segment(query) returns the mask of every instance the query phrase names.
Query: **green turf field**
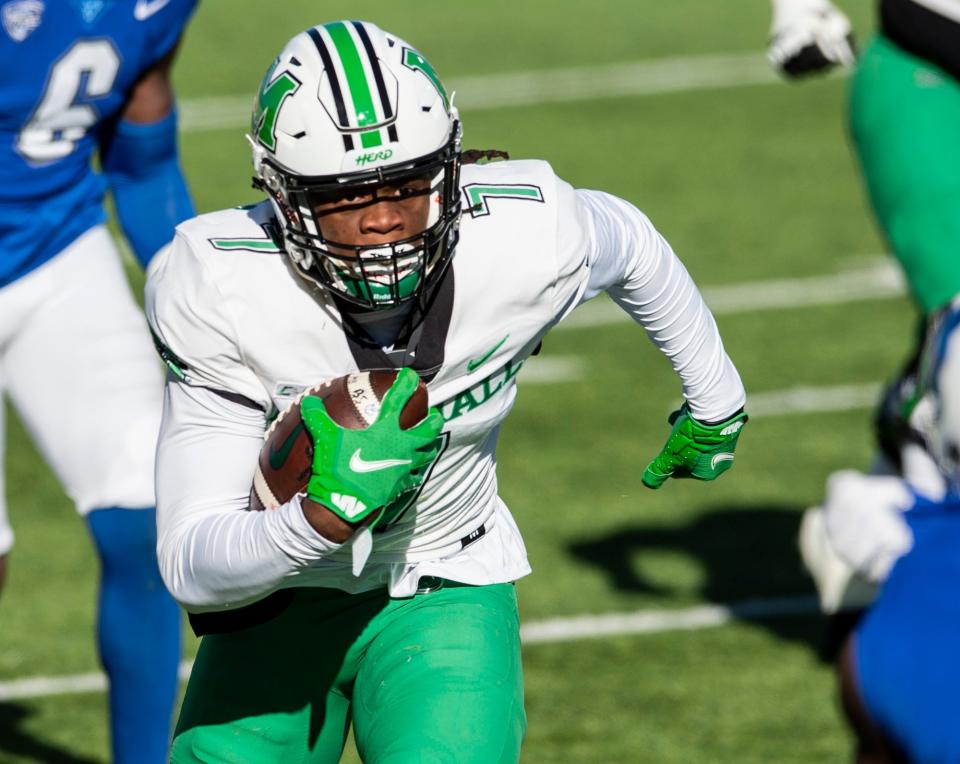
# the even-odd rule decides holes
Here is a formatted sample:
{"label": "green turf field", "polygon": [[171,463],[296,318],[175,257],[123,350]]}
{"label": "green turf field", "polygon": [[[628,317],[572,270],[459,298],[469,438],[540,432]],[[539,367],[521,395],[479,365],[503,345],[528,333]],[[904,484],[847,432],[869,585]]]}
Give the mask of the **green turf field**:
{"label": "green turf field", "polygon": [[[614,191],[640,206],[668,238],[701,286],[712,287],[840,274],[884,262],[845,138],[842,76],[803,84],[759,83],[770,11],[766,0],[596,0],[493,0],[479,5],[438,1],[237,3],[205,0],[184,41],[176,73],[184,113],[183,163],[201,212],[254,200],[243,120],[230,115],[252,95],[283,42],[307,25],[344,16],[372,20],[417,44],[462,99],[466,147],[508,149],[514,158],[545,157],[574,185]],[[813,593],[800,569],[794,538],[801,509],[818,500],[826,474],[841,466],[866,466],[870,456],[869,409],[862,403],[843,410],[757,416],[744,433],[735,469],[716,484],[670,483],[657,494],[642,488],[639,474],[667,436],[666,416],[678,401],[679,388],[668,366],[636,328],[623,322],[561,329],[548,338],[543,358],[580,373],[548,384],[522,380],[518,404],[503,433],[499,455],[501,488],[526,537],[535,573],[519,585],[525,623],[561,616],[669,610]],[[850,741],[839,720],[830,673],[814,657],[819,624],[813,616],[797,615],[691,629],[530,644],[524,649],[529,730],[524,752],[528,762],[818,762],[845,760]],[[18,536],[8,588],[0,599],[0,683],[33,677],[84,674],[97,669],[91,628],[96,564],[84,527],[10,414],[6,450],[10,512]],[[911,308],[903,298],[875,298],[817,306],[752,308],[749,300],[717,317],[727,345],[751,393],[874,384],[893,372],[911,341]],[[104,694],[90,692],[0,701],[0,762],[103,762],[107,760]],[[519,71],[586,69],[606,96],[497,107],[470,106],[473,86]],[[642,94],[604,91],[613,64],[669,59],[689,78],[705,69],[718,75],[713,83]],[[872,2],[845,2],[862,37],[869,34]],[[743,63],[741,72],[707,60],[708,55]],[[197,113],[220,118],[222,127],[201,126]]]}

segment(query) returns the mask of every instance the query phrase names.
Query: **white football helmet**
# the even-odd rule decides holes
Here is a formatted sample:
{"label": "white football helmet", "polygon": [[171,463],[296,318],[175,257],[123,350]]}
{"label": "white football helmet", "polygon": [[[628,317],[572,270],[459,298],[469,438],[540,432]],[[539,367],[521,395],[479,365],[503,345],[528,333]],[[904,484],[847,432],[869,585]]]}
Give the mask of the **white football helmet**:
{"label": "white football helmet", "polygon": [[[444,271],[456,245],[461,208],[459,190],[461,132],[458,114],[430,63],[413,46],[365,21],[338,21],[313,27],[291,39],[266,73],[254,104],[250,140],[253,149],[254,181],[272,200],[287,254],[299,272],[341,299],[372,309],[390,308],[422,294]],[[373,247],[325,240],[313,209],[318,200],[341,197],[353,190],[366,195],[385,185],[395,187],[410,178],[429,179],[430,210],[426,230],[412,237]]]}

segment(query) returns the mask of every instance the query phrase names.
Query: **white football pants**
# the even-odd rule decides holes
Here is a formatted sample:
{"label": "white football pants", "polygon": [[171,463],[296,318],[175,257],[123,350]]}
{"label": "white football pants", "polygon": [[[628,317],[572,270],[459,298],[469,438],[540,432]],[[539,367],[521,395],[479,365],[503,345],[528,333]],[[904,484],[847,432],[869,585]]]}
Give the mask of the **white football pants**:
{"label": "white football pants", "polygon": [[[142,312],[132,297],[116,248],[104,225],[87,231],[56,257],[0,291],[0,396],[8,396],[39,450],[82,515],[98,507],[148,507],[154,505],[154,456],[161,415],[163,376]],[[0,469],[0,555],[10,550],[14,537],[7,518],[4,479]],[[12,492],[11,501],[25,500],[31,484],[6,485]],[[3,406],[0,399],[0,465],[3,460],[4,431]]]}

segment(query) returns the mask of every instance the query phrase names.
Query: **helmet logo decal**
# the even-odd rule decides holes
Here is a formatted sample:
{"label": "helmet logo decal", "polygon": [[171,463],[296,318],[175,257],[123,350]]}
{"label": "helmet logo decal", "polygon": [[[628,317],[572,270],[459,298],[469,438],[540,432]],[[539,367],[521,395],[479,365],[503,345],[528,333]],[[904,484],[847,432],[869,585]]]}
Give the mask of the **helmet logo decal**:
{"label": "helmet logo decal", "polygon": [[418,52],[410,48],[403,48],[403,54],[402,63],[408,68],[420,72],[426,76],[434,86],[441,98],[446,109],[449,110],[449,100],[445,90],[436,72],[429,62]]}
{"label": "helmet logo decal", "polygon": [[276,123],[280,108],[287,97],[297,91],[302,83],[286,70],[273,80],[269,81],[275,68],[271,68],[264,80],[259,93],[253,117],[252,130],[260,143],[273,152],[276,148]]}

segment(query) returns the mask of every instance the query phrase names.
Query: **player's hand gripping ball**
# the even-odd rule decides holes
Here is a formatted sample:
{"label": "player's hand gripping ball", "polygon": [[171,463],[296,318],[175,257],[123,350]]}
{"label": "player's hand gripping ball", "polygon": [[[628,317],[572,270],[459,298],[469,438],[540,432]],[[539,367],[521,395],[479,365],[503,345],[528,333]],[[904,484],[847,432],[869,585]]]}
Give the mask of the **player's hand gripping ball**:
{"label": "player's hand gripping ball", "polygon": [[258,510],[275,508],[302,492],[326,509],[323,534],[336,541],[344,541],[361,525],[374,525],[421,483],[440,448],[436,441],[444,422],[438,411],[428,409],[427,388],[413,370],[356,372],[310,388],[278,416],[265,435],[251,492],[250,509]]}

